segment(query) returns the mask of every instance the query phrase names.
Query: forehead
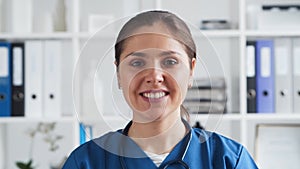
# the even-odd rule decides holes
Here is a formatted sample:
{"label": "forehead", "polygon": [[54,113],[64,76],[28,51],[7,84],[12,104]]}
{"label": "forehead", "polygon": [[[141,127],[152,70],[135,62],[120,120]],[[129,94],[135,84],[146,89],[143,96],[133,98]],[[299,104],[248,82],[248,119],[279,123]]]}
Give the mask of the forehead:
{"label": "forehead", "polygon": [[126,40],[121,57],[124,56],[128,55],[130,53],[138,51],[144,51],[147,49],[156,49],[160,50],[173,51],[179,53],[185,53],[184,46],[180,43],[172,38],[165,35],[152,33],[148,33],[144,34],[141,34],[133,36],[127,39]]}

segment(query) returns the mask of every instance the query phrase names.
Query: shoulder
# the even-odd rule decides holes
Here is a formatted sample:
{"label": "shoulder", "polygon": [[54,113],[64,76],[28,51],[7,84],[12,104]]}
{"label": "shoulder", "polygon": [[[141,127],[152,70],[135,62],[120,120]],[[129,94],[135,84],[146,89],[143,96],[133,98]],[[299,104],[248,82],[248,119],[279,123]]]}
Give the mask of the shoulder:
{"label": "shoulder", "polygon": [[193,129],[194,134],[200,139],[201,145],[207,147],[211,157],[213,158],[213,162],[217,162],[212,165],[216,168],[240,168],[238,167],[244,168],[246,167],[255,169],[257,168],[255,163],[251,156],[244,146],[234,140],[220,134],[199,129]]}
{"label": "shoulder", "polygon": [[78,154],[84,154],[92,152],[102,152],[111,147],[111,148],[115,147],[116,144],[117,146],[116,142],[119,142],[121,137],[123,137],[125,136],[121,134],[120,130],[113,132],[109,132],[100,137],[93,139],[81,145],[74,150],[73,153]]}
{"label": "shoulder", "polygon": [[199,129],[193,129],[194,134],[199,138],[201,142],[207,142],[207,144],[210,144],[216,146],[226,146],[228,148],[232,149],[232,148],[236,150],[241,149],[243,147],[240,143],[220,134],[213,132],[203,130]]}
{"label": "shoulder", "polygon": [[114,137],[116,137],[117,136],[119,132],[110,132],[98,138],[89,141],[81,145],[74,150],[72,152],[68,158],[64,165],[64,169],[73,168],[73,169],[84,168],[88,168],[85,166],[90,166],[92,165],[97,166],[101,165],[101,164],[97,162],[102,161],[98,159],[104,159],[107,152],[106,151],[104,147],[104,146],[108,146],[113,143]]}

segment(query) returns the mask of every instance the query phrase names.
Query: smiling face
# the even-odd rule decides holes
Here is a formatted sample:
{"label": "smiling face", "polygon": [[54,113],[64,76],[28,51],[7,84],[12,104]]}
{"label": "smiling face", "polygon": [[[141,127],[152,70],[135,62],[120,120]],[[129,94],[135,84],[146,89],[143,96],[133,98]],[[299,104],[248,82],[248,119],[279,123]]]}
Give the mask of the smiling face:
{"label": "smiling face", "polygon": [[185,97],[189,83],[191,82],[195,60],[190,61],[189,57],[188,57],[183,45],[177,41],[167,36],[153,33],[149,34],[142,34],[136,35],[127,39],[120,57],[120,63],[118,67],[118,79],[123,91],[124,96],[127,102],[133,111],[133,121],[145,123],[171,116],[176,117],[180,116],[180,106]]}

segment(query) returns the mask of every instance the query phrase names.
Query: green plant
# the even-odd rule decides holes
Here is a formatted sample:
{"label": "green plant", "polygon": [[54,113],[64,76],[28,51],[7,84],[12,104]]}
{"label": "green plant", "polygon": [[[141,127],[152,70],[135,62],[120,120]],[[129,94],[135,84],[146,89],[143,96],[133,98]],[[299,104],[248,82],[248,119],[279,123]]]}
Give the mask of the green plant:
{"label": "green plant", "polygon": [[49,144],[49,151],[52,152],[57,151],[55,150],[59,149],[59,146],[57,142],[63,138],[63,136],[55,134],[54,130],[55,130],[56,123],[55,122],[51,123],[45,123],[39,122],[35,129],[30,129],[29,134],[30,140],[31,138],[30,146],[30,150],[29,154],[30,160],[27,162],[16,161],[16,166],[20,169],[32,169],[36,168],[32,166],[33,164],[33,159],[32,157],[34,142],[36,134],[41,134],[43,137],[43,141]]}
{"label": "green plant", "polygon": [[34,167],[32,165],[32,159],[30,159],[27,163],[21,162],[16,162],[17,167],[21,169],[34,169]]}

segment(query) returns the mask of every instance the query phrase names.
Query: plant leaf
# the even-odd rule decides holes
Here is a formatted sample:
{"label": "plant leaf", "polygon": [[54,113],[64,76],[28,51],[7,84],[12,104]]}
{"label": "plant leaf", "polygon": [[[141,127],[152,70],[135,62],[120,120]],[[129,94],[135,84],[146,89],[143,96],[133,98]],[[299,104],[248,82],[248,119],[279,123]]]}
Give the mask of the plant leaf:
{"label": "plant leaf", "polygon": [[26,169],[26,165],[27,166],[25,163],[21,162],[16,162],[17,167],[21,169]]}
{"label": "plant leaf", "polygon": [[18,161],[16,163],[17,167],[21,169],[34,169],[33,165],[32,167],[32,162],[33,162],[31,158],[27,163],[22,162]]}

